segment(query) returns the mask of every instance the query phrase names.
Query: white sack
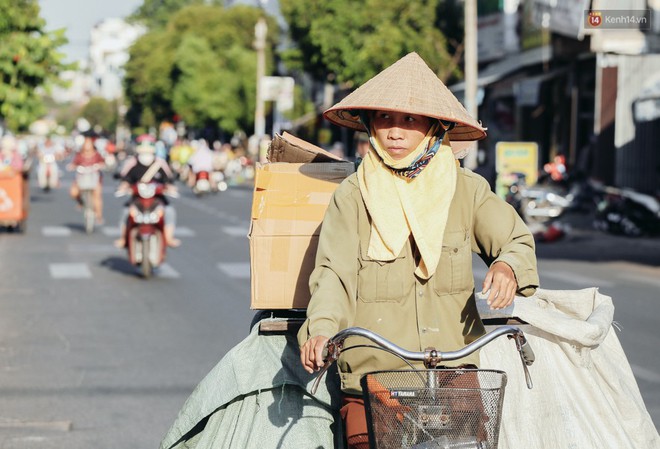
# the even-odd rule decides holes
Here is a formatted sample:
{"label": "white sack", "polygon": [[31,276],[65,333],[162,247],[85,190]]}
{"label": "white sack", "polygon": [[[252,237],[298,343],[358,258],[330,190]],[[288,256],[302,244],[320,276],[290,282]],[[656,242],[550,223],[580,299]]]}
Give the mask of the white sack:
{"label": "white sack", "polygon": [[[646,409],[634,376],[612,325],[614,307],[610,297],[600,294],[596,288],[591,289],[564,291],[539,289],[533,297],[516,299],[513,305],[503,311],[505,315],[517,317],[531,324],[521,326],[536,356],[536,361],[529,369],[534,385],[532,390],[527,389],[521,362],[513,342],[505,338],[498,339],[481,350],[481,368],[499,369],[507,372],[509,382],[506,387],[499,449],[605,449],[660,449],[660,437]],[[478,301],[483,319],[493,315],[483,301]]]}

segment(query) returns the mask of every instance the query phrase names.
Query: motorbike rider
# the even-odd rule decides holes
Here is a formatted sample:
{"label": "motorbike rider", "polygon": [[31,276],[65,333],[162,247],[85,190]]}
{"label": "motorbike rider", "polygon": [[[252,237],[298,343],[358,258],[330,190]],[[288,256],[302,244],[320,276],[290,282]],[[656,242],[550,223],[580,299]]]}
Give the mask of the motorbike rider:
{"label": "motorbike rider", "polygon": [[65,149],[58,145],[49,137],[38,146],[38,156],[39,164],[37,173],[39,186],[43,189],[55,188],[55,187],[59,186],[59,171],[57,161],[61,160]]}
{"label": "motorbike rider", "polygon": [[[95,167],[99,172],[99,182],[93,192],[93,198],[96,221],[99,225],[103,224],[102,181],[102,175],[100,172],[105,166],[105,160],[97,150],[93,138],[87,135],[84,140],[80,150],[74,157],[70,164],[66,167],[70,170],[74,170],[78,167]],[[82,205],[82,200],[80,194],[80,190],[75,178],[69,192],[71,197],[80,205]]]}
{"label": "motorbike rider", "polygon": [[[175,193],[177,188],[172,184],[174,176],[165,160],[155,157],[156,149],[153,140],[144,138],[139,140],[139,144],[136,148],[136,155],[128,159],[119,175],[122,182],[118,188],[118,192],[129,190],[131,186],[143,180],[147,172],[155,172],[150,180],[166,185],[166,190]],[[161,196],[160,198],[164,205],[165,213],[165,222],[164,231],[166,243],[170,247],[176,247],[180,246],[181,241],[175,238],[176,212],[165,196]],[[125,235],[128,216],[128,208],[129,204],[126,204],[122,213],[120,221],[120,237],[114,243],[116,247],[123,248],[126,244]]]}
{"label": "motorbike rider", "polygon": [[213,159],[214,155],[212,150],[209,147],[205,139],[200,139],[196,141],[196,150],[189,159],[188,162],[191,168],[192,176],[190,176],[189,181],[190,186],[193,188],[200,172],[206,172],[210,175],[213,170]]}
{"label": "motorbike rider", "polygon": [[10,135],[5,135],[0,142],[0,170],[13,170],[20,173],[23,169],[23,160],[18,151],[18,143],[15,137]]}

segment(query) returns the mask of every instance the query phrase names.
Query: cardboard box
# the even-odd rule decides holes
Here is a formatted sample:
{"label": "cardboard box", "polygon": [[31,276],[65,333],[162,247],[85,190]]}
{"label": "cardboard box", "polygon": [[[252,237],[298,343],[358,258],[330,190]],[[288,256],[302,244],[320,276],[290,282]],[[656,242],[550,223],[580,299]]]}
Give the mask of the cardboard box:
{"label": "cardboard box", "polygon": [[354,171],[354,164],[350,162],[301,163],[273,162],[257,168],[256,173],[251,222],[249,234],[251,266],[251,309],[305,309],[310,298],[308,279],[315,265],[316,250],[322,221],[333,192],[342,181]]}
{"label": "cardboard box", "polygon": [[286,132],[281,135],[275,135],[268,149],[267,156],[269,162],[309,163],[330,162],[340,162],[341,158],[321,148],[303,140]]}

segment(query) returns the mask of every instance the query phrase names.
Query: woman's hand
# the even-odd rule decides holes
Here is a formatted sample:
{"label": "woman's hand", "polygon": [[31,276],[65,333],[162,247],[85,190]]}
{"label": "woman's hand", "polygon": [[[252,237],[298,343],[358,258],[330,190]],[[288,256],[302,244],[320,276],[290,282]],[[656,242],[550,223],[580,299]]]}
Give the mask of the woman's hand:
{"label": "woman's hand", "polygon": [[482,293],[486,293],[489,289],[490,291],[488,295],[487,302],[492,309],[501,309],[510,305],[513,301],[518,287],[516,279],[513,271],[509,265],[503,262],[496,262],[490,266],[483,283]]}
{"label": "woman's hand", "polygon": [[303,366],[308,373],[313,373],[319,370],[323,365],[323,350],[329,338],[322,336],[317,336],[309,339],[300,349],[302,355],[300,355]]}

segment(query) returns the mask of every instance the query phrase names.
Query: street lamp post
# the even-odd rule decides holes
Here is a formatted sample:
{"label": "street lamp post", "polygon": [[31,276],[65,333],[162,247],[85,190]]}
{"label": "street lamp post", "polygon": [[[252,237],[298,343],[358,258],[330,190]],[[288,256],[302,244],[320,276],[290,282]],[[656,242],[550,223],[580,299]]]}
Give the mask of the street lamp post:
{"label": "street lamp post", "polygon": [[255,39],[254,46],[257,53],[256,93],[255,124],[254,135],[259,138],[265,135],[265,111],[263,97],[263,91],[262,80],[265,74],[265,52],[267,29],[266,19],[261,17],[255,25]]}
{"label": "street lamp post", "polygon": [[[477,92],[477,72],[478,68],[477,63],[477,4],[476,0],[466,0],[464,4],[465,40],[465,65],[464,69],[465,75],[465,106],[468,113],[477,120],[478,117]],[[477,144],[473,142],[470,150],[464,160],[464,164],[467,168],[474,169],[477,165]]]}

